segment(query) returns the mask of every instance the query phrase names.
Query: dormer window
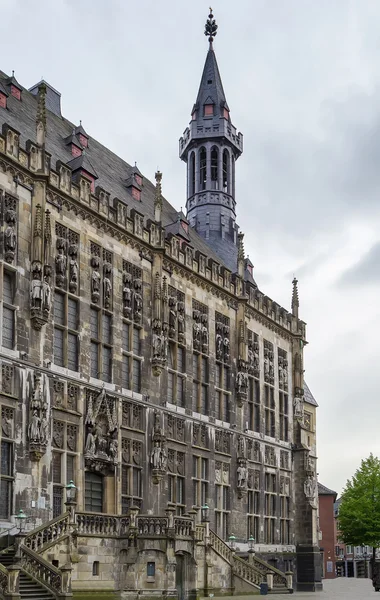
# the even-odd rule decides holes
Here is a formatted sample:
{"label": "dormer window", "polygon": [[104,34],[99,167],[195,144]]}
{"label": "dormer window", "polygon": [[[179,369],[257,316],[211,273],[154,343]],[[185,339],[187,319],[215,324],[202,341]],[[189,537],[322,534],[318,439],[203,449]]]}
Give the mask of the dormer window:
{"label": "dormer window", "polygon": [[224,119],[229,120],[229,111],[225,108],[223,108],[223,118],[226,118]]}
{"label": "dormer window", "polygon": [[142,185],[142,177],[140,175],[136,174],[135,175],[135,179],[137,184],[140,186]]}
{"label": "dormer window", "polygon": [[21,90],[16,87],[17,86],[11,85],[11,95],[17,99],[17,100],[21,100]]}
{"label": "dormer window", "polygon": [[196,120],[197,116],[197,114],[196,110],[194,110],[191,115],[192,120]]}
{"label": "dormer window", "polygon": [[74,144],[72,144],[71,149],[72,156],[75,157],[80,156],[82,152],[81,148],[77,146]]}
{"label": "dormer window", "polygon": [[91,184],[91,193],[94,193],[95,187],[95,178],[87,172],[85,170],[81,170],[81,174],[89,180],[90,180]]}
{"label": "dormer window", "polygon": [[5,88],[0,81],[0,108],[7,108],[7,101],[8,93]]}
{"label": "dormer window", "polygon": [[132,187],[131,193],[133,198],[138,201],[141,201],[141,191],[137,188],[133,186]]}
{"label": "dormer window", "polygon": [[88,138],[83,135],[84,134],[79,134],[79,141],[82,146],[86,148],[88,147]]}
{"label": "dormer window", "polygon": [[214,114],[214,105],[212,104],[206,104],[204,107],[204,116],[213,116]]}

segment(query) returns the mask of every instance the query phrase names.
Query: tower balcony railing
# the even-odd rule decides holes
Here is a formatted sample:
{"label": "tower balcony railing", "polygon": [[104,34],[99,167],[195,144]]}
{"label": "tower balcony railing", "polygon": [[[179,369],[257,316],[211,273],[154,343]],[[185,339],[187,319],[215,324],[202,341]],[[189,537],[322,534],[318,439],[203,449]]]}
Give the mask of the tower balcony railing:
{"label": "tower balcony railing", "polygon": [[236,129],[230,122],[225,119],[220,119],[219,123],[210,122],[210,124],[200,124],[196,121],[191,121],[189,127],[187,127],[179,141],[179,152],[180,157],[191,140],[198,139],[202,139],[206,137],[212,139],[213,136],[218,137],[223,136],[230,140],[242,153],[243,149],[243,134]]}

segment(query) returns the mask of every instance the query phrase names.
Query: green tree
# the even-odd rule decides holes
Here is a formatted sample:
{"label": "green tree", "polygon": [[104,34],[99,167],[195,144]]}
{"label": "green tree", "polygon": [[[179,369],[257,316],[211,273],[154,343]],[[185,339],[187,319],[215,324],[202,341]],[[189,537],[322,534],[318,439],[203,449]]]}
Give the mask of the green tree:
{"label": "green tree", "polygon": [[368,545],[373,547],[373,555],[372,559],[374,562],[376,550],[380,545],[380,460],[371,453],[369,457],[361,462],[361,466],[356,472],[352,479],[348,480],[342,495],[342,500],[339,508],[338,525],[339,537],[346,544],[356,546]]}

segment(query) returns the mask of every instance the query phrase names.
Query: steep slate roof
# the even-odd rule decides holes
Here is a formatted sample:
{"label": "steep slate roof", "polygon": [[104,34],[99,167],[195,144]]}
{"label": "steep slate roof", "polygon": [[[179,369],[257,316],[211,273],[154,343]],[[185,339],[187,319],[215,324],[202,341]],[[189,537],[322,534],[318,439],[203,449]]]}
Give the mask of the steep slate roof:
{"label": "steep slate roof", "polygon": [[[136,169],[94,139],[89,136],[89,146],[86,150],[86,155],[98,177],[96,184],[124,203],[130,208],[144,214],[146,218],[154,221],[154,209],[155,185],[144,176],[140,202],[135,200],[127,189],[125,182]],[[76,126],[60,115],[60,94],[47,83],[46,105],[47,122],[46,151],[52,155],[51,164],[54,170],[58,160],[66,164],[73,160],[70,147],[65,145],[65,141],[72,133]],[[25,147],[26,140],[36,140],[36,121],[38,84],[31,88],[33,94],[23,87],[23,99],[22,103],[10,95],[7,101],[8,110],[0,110],[0,128],[6,122],[20,133],[20,147]],[[222,264],[221,259],[193,229],[189,227],[188,234],[189,242],[196,250]],[[178,218],[178,211],[163,197],[162,223],[164,227],[177,222]],[[0,71],[0,85],[9,77]]]}
{"label": "steep slate roof", "polygon": [[322,495],[334,496],[334,503],[335,501],[337,496],[337,492],[334,491],[321,484],[322,483],[318,482],[318,494],[319,496]]}
{"label": "steep slate roof", "polygon": [[318,405],[314,397],[305,381],[304,382],[304,398],[305,402],[306,402],[317,407],[318,407]]}

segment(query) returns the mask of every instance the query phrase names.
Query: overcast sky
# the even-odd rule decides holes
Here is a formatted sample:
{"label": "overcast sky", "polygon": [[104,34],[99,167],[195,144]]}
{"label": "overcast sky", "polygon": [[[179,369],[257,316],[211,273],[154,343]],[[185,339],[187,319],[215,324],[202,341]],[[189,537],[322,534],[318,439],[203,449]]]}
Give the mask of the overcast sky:
{"label": "overcast sky", "polygon": [[[379,363],[380,311],[380,2],[376,0],[215,0],[213,7],[219,30],[214,45],[233,122],[244,135],[245,150],[236,167],[238,220],[245,234],[245,248],[255,266],[255,275],[260,289],[289,309],[293,273],[299,278],[300,316],[308,323],[308,346],[305,352],[306,379],[320,407],[318,413],[319,481],[340,493],[343,485],[370,451],[380,457],[380,367]],[[209,4],[203,0],[139,0],[38,0],[0,0],[0,70],[10,73],[13,68],[19,82],[28,88],[43,78],[61,92],[63,115],[77,124],[81,118],[86,131],[132,164],[136,161],[143,174],[152,179],[157,166],[162,170],[164,195],[178,209],[185,204],[185,167],[178,157],[178,139],[188,123],[198,87],[208,46],[203,31]]]}

